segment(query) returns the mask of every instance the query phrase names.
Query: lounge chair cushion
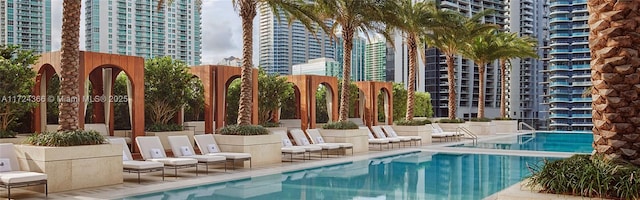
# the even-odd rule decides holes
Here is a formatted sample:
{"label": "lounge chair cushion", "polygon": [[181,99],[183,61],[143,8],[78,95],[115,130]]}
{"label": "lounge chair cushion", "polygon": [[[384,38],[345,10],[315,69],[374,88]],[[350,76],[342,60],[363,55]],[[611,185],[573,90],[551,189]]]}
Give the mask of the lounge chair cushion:
{"label": "lounge chair cushion", "polygon": [[208,152],[211,153],[215,153],[220,152],[219,149],[218,149],[216,144],[210,144],[208,145],[207,146]]}
{"label": "lounge chair cushion", "polygon": [[293,146],[290,140],[288,139],[282,139],[283,146],[286,147],[291,147]]}
{"label": "lounge chair cushion", "polygon": [[123,161],[123,168],[126,169],[130,169],[139,170],[148,169],[159,168],[164,167],[163,163],[158,162],[142,161],[129,160],[127,161]]}
{"label": "lounge chair cushion", "polygon": [[173,166],[186,165],[193,164],[197,164],[198,160],[191,158],[155,158],[153,159],[149,159],[149,161],[160,162],[166,165]]}
{"label": "lounge chair cushion", "polygon": [[323,149],[323,147],[322,146],[314,145],[307,145],[303,146],[298,146],[303,148],[307,151],[319,151]]}
{"label": "lounge chair cushion", "polygon": [[284,153],[303,153],[307,151],[303,148],[289,147],[283,147],[282,149],[281,147],[281,152]]}
{"label": "lounge chair cushion", "polygon": [[190,156],[194,155],[192,151],[191,152],[191,148],[187,146],[182,146],[181,145],[180,150],[182,154],[182,156]]}
{"label": "lounge chair cushion", "polygon": [[323,137],[319,136],[315,138],[317,139],[316,140],[318,144],[320,144],[325,143]]}
{"label": "lounge chair cushion", "polygon": [[0,172],[0,182],[8,184],[16,183],[33,182],[31,181],[45,180],[47,179],[47,175],[43,173],[32,172],[20,171],[10,171],[8,172]]}
{"label": "lounge chair cushion", "polygon": [[227,158],[228,159],[233,159],[231,160],[240,159],[244,159],[251,158],[251,154],[247,153],[242,153],[224,152],[220,152],[216,153],[210,153],[206,155],[221,156],[223,156]]}
{"label": "lounge chair cushion", "polygon": [[123,154],[122,157],[123,161],[127,161],[130,160],[127,156],[127,154],[125,150],[123,150]]}
{"label": "lounge chair cushion", "polygon": [[226,159],[227,158],[223,156],[205,155],[194,155],[190,156],[186,156],[183,158],[191,158],[195,159],[199,162],[208,162],[225,161]]}
{"label": "lounge chair cushion", "polygon": [[0,172],[6,172],[11,171],[11,163],[9,159],[7,158],[0,158]]}
{"label": "lounge chair cushion", "polygon": [[369,139],[368,141],[369,143],[380,144],[384,144],[389,143],[389,140],[383,139]]}

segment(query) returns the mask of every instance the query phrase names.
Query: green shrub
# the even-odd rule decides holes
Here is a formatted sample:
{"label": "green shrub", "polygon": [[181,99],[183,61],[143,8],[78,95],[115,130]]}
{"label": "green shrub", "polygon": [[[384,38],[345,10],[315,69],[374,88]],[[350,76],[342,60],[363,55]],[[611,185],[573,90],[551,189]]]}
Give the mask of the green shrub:
{"label": "green shrub", "polygon": [[632,164],[621,161],[612,161],[604,159],[600,156],[580,155],[575,155],[567,159],[552,161],[546,161],[543,167],[535,165],[529,167],[532,173],[527,184],[530,188],[538,187],[542,188],[542,192],[561,194],[568,194],[589,197],[631,199],[640,199],[640,168]]}
{"label": "green shrub", "polygon": [[489,118],[471,118],[471,120],[469,121],[476,122],[489,122],[493,121]]}
{"label": "green shrub", "polygon": [[405,119],[401,120],[395,121],[395,124],[401,126],[421,126],[426,124],[430,124],[433,123],[429,120],[409,120],[403,120]]}
{"label": "green shrub", "polygon": [[437,122],[441,123],[464,123],[465,121],[461,119],[442,119]]}
{"label": "green shrub", "polygon": [[220,129],[219,128],[219,133],[223,135],[268,135],[269,131],[265,128],[259,125],[240,125],[242,126],[236,125],[228,125],[224,127]]}
{"label": "green shrub", "polygon": [[336,122],[330,122],[324,125],[323,124],[323,129],[358,129],[358,125],[350,121],[340,121]]}
{"label": "green shrub", "polygon": [[26,141],[30,144],[38,146],[71,146],[86,145],[90,145],[105,144],[105,138],[101,134],[95,131],[74,130],[76,131],[60,132],[45,132],[38,134],[34,134],[28,137]]}
{"label": "green shrub", "polygon": [[496,120],[514,120],[508,117],[497,117],[493,119]]}
{"label": "green shrub", "polygon": [[259,125],[263,126],[261,127],[280,127],[280,123],[270,122],[265,122]]}
{"label": "green shrub", "polygon": [[16,133],[10,130],[0,130],[0,138],[15,138],[16,134]]}
{"label": "green shrub", "polygon": [[183,127],[183,126],[176,124],[152,124],[146,128],[147,131],[154,132],[174,131],[180,131],[184,130]]}

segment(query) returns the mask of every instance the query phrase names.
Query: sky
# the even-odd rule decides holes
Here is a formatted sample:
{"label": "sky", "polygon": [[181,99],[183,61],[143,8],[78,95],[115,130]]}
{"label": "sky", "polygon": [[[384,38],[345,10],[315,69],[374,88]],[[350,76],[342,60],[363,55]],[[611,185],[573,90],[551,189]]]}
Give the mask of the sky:
{"label": "sky", "polygon": [[[233,7],[231,0],[209,0],[203,1],[202,14],[202,58],[201,62],[204,64],[214,64],[226,57],[233,56],[238,57],[242,57],[242,40],[241,19]],[[62,15],[62,4],[63,0],[52,0],[52,51],[60,50]],[[257,66],[258,56],[258,23],[259,15],[254,19],[253,38],[253,63]],[[85,51],[84,16],[84,7],[81,14],[80,41],[80,49]]]}

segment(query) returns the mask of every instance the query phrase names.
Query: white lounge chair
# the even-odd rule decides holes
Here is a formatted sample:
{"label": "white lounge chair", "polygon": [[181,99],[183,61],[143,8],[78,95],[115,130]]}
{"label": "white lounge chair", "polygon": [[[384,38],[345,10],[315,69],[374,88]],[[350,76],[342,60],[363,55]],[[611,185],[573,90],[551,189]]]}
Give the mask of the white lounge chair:
{"label": "white lounge chair", "polygon": [[[308,146],[310,145],[315,146],[320,146],[322,149],[327,151],[327,157],[329,154],[331,149],[332,150],[336,150],[340,148],[340,146],[339,145],[331,144],[321,144],[311,143],[304,132],[300,129],[294,129],[290,130],[290,133],[297,145]],[[321,152],[321,159],[322,157],[322,150]]]}
{"label": "white lounge chair", "polygon": [[[440,139],[444,138],[446,142],[449,139],[453,139],[457,138],[462,135],[456,132],[446,132],[436,123],[435,123],[431,125],[434,128],[433,131],[435,134],[435,138],[439,138]],[[432,137],[434,137],[434,134],[432,134]]]}
{"label": "white lounge chair", "polygon": [[387,134],[388,135],[393,138],[394,137],[403,138],[409,138],[410,140],[415,142],[416,144],[416,146],[419,141],[421,146],[422,144],[422,137],[418,136],[399,136],[391,126],[387,125],[383,125],[382,128]]}
{"label": "white lounge chair", "polygon": [[392,148],[393,146],[393,144],[398,144],[398,147],[400,147],[401,143],[406,142],[411,140],[407,138],[399,139],[401,138],[390,138],[386,136],[384,132],[380,127],[376,126],[372,126],[371,129],[376,138],[383,139],[388,139],[391,144]]}
{"label": "white lounge chair", "polygon": [[351,149],[353,156],[353,144],[351,143],[326,143],[324,139],[321,135],[319,131],[316,129],[307,129],[307,134],[310,136],[311,140],[314,144],[332,144],[339,145],[341,149]]}
{"label": "white lounge chair", "polygon": [[0,187],[7,189],[7,198],[11,200],[11,188],[24,187],[28,186],[41,185],[45,185],[45,197],[48,197],[48,192],[47,175],[43,173],[24,171],[20,171],[20,169],[17,157],[15,153],[14,146],[12,143],[4,143],[0,145]]}
{"label": "white lounge chair", "polygon": [[[293,146],[291,142],[287,137],[286,139],[282,139],[282,143],[281,152],[284,156],[286,154],[290,155],[290,160],[288,161],[293,161],[293,155],[296,154],[303,154],[303,160],[305,159],[305,155],[306,151],[304,148],[300,147]],[[282,135],[282,134],[286,135],[286,132],[278,130],[274,131],[272,131],[272,133],[278,135]]]}
{"label": "white lounge chair", "polygon": [[235,169],[235,165],[236,161],[242,161],[249,160],[250,168],[252,167],[251,158],[251,154],[247,153],[225,152],[220,152],[220,149],[215,140],[212,134],[204,134],[202,135],[195,135],[194,138],[196,143],[202,155],[224,156],[228,162],[232,160],[233,164],[232,168]]}
{"label": "white lounge chair", "polygon": [[114,144],[121,144],[123,147],[123,170],[130,173],[132,172],[136,172],[138,176],[138,183],[140,183],[140,173],[145,173],[149,172],[162,171],[162,178],[164,182],[164,164],[160,162],[146,161],[138,161],[134,160],[124,138],[109,138],[109,143]]}
{"label": "white lounge chair", "polygon": [[322,151],[322,147],[318,146],[304,145],[298,144],[295,146],[291,146],[291,141],[289,138],[287,132],[275,131],[273,133],[280,136],[283,142],[283,146],[291,148],[292,147],[297,148],[301,148],[305,150],[309,155],[309,159],[311,159],[311,153],[314,152],[320,152]]}
{"label": "white lounge chair", "polygon": [[389,148],[390,141],[387,139],[385,139],[375,138],[369,129],[370,128],[364,127],[359,127],[359,129],[364,130],[368,133],[368,138],[369,136],[368,143],[370,144],[377,145],[375,144],[379,145],[380,149],[381,151],[382,149],[382,145],[385,144],[387,145],[387,148]]}
{"label": "white lounge chair", "polygon": [[226,163],[226,157],[222,156],[208,155],[196,155],[192,145],[189,139],[186,135],[180,135],[178,136],[169,136],[167,137],[173,153],[174,157],[185,158],[190,158],[197,159],[198,163],[205,164],[206,168],[206,172],[208,175],[208,169],[209,169],[208,165],[214,163],[224,163],[225,167],[225,172],[227,168]]}
{"label": "white lounge chair", "polygon": [[198,174],[198,160],[191,158],[168,158],[161,143],[159,138],[156,136],[140,136],[136,138],[136,143],[144,160],[159,162],[163,163],[166,167],[174,169],[174,175],[177,179],[177,169],[187,168],[192,167],[196,167],[196,177]]}

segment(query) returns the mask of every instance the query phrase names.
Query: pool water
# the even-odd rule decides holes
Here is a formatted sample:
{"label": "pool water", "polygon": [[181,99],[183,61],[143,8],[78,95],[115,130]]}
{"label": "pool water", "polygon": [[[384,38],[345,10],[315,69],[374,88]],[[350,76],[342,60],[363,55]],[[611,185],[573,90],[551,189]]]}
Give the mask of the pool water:
{"label": "pool water", "polygon": [[482,199],[495,193],[520,181],[529,174],[528,165],[541,164],[543,159],[538,157],[504,156],[494,155],[460,154],[417,152],[412,153],[352,162],[336,165],[322,167],[220,183],[148,194],[125,198],[127,199],[293,199],[355,199],[359,200],[382,199],[450,199],[457,200]]}
{"label": "pool water", "polygon": [[476,144],[470,144],[456,145],[453,147],[483,148],[488,149],[524,150],[533,151],[548,151],[561,152],[584,153],[591,153],[593,150],[592,146],[593,140],[593,134],[579,133],[567,133],[539,132],[537,133],[526,134],[493,140],[480,142]]}

